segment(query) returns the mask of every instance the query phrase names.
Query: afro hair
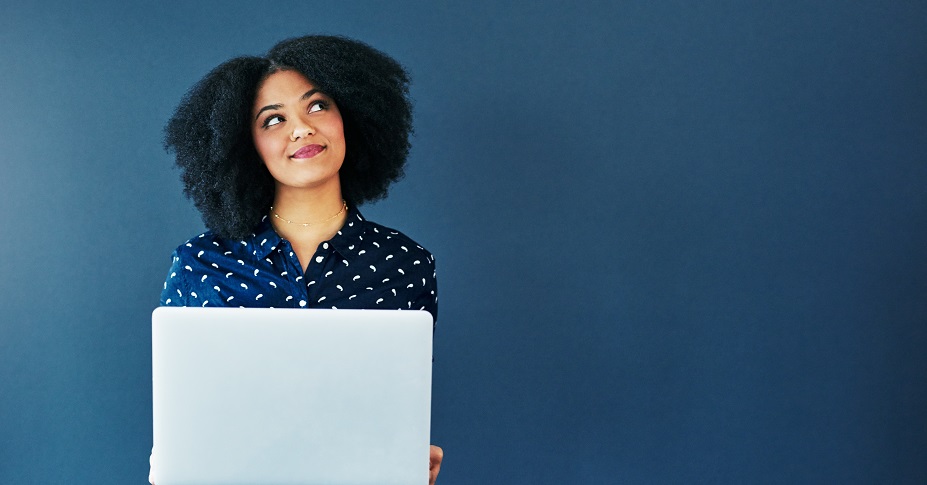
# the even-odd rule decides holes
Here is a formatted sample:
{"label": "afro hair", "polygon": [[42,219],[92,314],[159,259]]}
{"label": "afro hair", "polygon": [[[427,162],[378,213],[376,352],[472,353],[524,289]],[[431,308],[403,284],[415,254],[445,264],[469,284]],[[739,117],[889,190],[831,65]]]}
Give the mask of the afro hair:
{"label": "afro hair", "polygon": [[250,113],[259,86],[267,76],[279,70],[296,70],[335,101],[342,116],[347,153],[340,171],[342,194],[349,204],[358,205],[385,197],[391,184],[401,178],[410,146],[408,140],[412,130],[412,108],[408,91],[409,77],[401,65],[385,54],[361,42],[342,37],[313,35],[285,40],[273,47],[265,57],[240,57],[227,61],[211,71],[184,96],[165,129],[165,149],[174,152],[186,195],[193,200],[208,230],[222,237],[241,238],[250,234],[268,211],[274,196],[274,182],[255,149],[250,130]]}

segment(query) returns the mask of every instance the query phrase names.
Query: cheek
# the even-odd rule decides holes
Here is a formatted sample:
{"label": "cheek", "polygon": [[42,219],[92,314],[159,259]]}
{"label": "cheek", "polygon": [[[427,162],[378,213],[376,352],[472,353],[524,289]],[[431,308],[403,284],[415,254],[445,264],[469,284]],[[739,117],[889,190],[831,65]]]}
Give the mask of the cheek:
{"label": "cheek", "polygon": [[327,127],[328,137],[331,142],[336,144],[340,146],[343,151],[345,143],[344,136],[343,125],[340,118],[339,118],[329,123]]}
{"label": "cheek", "polygon": [[255,148],[262,162],[266,164],[266,160],[272,149],[273,142],[268,136],[261,136],[261,133],[253,131],[252,136]]}

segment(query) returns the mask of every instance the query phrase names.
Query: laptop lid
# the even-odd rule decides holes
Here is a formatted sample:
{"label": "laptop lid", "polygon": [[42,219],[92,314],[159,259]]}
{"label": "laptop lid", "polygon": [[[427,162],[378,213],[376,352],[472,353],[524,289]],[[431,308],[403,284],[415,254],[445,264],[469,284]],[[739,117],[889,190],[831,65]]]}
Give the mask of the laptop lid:
{"label": "laptop lid", "polygon": [[152,314],[153,398],[153,476],[155,484],[426,484],[428,480],[432,345],[432,316],[425,311],[160,307]]}

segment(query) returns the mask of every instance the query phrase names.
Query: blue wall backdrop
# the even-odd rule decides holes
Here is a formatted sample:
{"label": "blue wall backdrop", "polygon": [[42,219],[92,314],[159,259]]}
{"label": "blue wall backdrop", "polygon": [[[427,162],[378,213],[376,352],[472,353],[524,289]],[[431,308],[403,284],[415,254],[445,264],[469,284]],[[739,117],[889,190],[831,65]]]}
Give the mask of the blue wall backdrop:
{"label": "blue wall backdrop", "polygon": [[235,55],[262,53],[280,39],[310,33],[335,33],[362,39],[400,59],[414,75],[416,133],[407,176],[384,202],[364,208],[367,217],[410,234],[437,255],[442,306],[435,342],[433,440],[447,450],[440,484],[927,483],[927,3],[872,1],[797,2],[667,1],[649,2],[402,2],[24,2],[3,6],[0,24],[0,483],[145,484],[151,435],[150,320],[174,247],[203,228],[161,146],[161,128],[185,91],[215,65]]}

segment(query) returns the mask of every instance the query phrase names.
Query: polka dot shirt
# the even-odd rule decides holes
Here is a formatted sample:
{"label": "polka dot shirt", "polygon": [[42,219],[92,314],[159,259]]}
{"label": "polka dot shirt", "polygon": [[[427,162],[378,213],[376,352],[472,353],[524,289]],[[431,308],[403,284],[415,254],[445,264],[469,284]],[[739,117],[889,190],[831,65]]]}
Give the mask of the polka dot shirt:
{"label": "polka dot shirt", "polygon": [[162,306],[224,306],[288,308],[403,309],[427,310],[437,319],[437,295],[434,257],[428,251],[400,232],[366,220],[353,206],[342,229],[333,238],[320,244],[312,258],[305,274],[290,244],[276,233],[266,216],[248,239],[232,240],[218,237],[208,232],[193,238],[177,248],[173,254],[173,263],[163,288],[160,302]]}

